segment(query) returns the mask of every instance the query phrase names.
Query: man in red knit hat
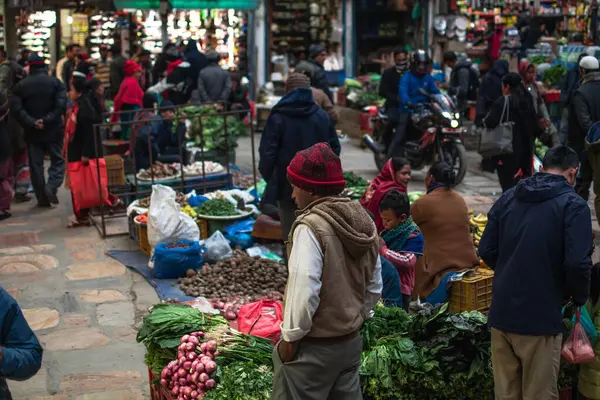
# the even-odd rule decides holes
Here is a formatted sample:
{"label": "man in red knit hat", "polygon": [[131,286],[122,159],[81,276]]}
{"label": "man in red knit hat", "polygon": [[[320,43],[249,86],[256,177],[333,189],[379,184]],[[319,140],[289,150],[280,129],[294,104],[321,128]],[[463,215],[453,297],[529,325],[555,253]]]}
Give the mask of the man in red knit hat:
{"label": "man in red knit hat", "polygon": [[378,255],[379,238],[373,221],[359,203],[339,196],[345,185],[340,159],[325,142],[317,144],[297,153],[287,168],[287,177],[293,188],[292,196],[298,207],[298,216],[291,229],[287,245],[289,274],[284,301],[284,318],[281,328],[281,339],[274,351],[274,387],[272,399],[283,400],[321,400],[325,399],[352,400],[362,399],[359,382],[359,368],[362,346],[359,330],[382,293],[381,264]]}

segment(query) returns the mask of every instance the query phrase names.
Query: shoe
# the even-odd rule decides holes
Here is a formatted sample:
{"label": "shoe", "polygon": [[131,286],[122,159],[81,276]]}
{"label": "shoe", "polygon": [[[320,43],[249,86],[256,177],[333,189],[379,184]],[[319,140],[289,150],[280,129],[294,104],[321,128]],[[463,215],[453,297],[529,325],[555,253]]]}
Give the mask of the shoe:
{"label": "shoe", "polygon": [[50,208],[53,206],[48,202],[38,202],[37,207],[42,208]]}
{"label": "shoe", "polygon": [[50,187],[46,186],[44,192],[45,190],[45,194],[51,204],[59,205],[59,201],[58,198],[56,194],[56,190],[51,189]]}
{"label": "shoe", "polygon": [[16,203],[22,203],[30,201],[32,198],[32,196],[28,194],[15,194],[15,198],[14,199]]}

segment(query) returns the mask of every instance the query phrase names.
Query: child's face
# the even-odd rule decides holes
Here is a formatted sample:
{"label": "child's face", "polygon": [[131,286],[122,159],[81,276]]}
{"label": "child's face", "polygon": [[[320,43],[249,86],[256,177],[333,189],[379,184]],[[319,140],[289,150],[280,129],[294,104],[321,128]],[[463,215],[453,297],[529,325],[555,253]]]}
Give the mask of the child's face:
{"label": "child's face", "polygon": [[402,223],[407,219],[407,215],[403,214],[401,216],[397,216],[395,212],[390,209],[385,210],[381,210],[380,214],[383,224],[385,230],[390,230],[396,227]]}

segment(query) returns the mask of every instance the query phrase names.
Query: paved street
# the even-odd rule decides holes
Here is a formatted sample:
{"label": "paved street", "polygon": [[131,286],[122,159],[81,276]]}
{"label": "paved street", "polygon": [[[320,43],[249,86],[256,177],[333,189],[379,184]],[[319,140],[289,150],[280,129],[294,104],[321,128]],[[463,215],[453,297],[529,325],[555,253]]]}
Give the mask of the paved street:
{"label": "paved street", "polygon": [[[9,382],[15,399],[58,400],[135,400],[148,398],[147,370],[144,365],[144,348],[135,342],[136,328],[149,307],[158,301],[153,288],[141,277],[105,256],[106,251],[112,249],[134,249],[138,246],[126,237],[101,240],[95,228],[65,229],[67,219],[71,212],[70,194],[61,189],[61,205],[51,210],[40,210],[32,207],[36,203],[15,205],[12,218],[0,224],[0,282],[19,302],[29,323],[36,332],[45,349],[42,369],[35,377],[25,382]],[[465,196],[471,208],[485,213],[499,192],[495,177],[469,172],[464,184],[458,188]],[[355,171],[370,180],[377,172],[370,152],[359,148],[352,143],[344,143],[342,154],[344,169]],[[251,162],[249,140],[245,138],[239,142],[238,163],[242,168],[250,169]],[[424,171],[415,173],[409,190],[424,190]],[[475,166],[479,160],[474,154],[472,162]]]}

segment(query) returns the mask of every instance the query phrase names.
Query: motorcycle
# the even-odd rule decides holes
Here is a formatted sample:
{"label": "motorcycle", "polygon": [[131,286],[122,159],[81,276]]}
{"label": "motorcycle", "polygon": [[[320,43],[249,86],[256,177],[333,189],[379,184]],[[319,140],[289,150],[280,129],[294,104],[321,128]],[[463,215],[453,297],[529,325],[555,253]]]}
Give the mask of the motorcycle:
{"label": "motorcycle", "polygon": [[[412,169],[419,170],[440,160],[445,162],[452,166],[456,173],[456,184],[460,184],[466,175],[467,165],[467,153],[462,141],[466,129],[460,126],[460,116],[452,99],[447,94],[440,94],[432,95],[426,92],[420,92],[428,98],[428,102],[412,106],[413,112],[409,120],[404,147],[406,157],[409,161]],[[380,107],[372,118],[373,128],[372,135],[367,134],[363,136],[364,143],[373,151],[377,168],[381,171],[387,160],[387,141],[385,135],[389,121],[384,109]]]}

